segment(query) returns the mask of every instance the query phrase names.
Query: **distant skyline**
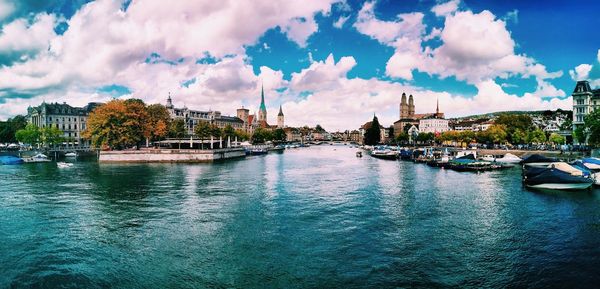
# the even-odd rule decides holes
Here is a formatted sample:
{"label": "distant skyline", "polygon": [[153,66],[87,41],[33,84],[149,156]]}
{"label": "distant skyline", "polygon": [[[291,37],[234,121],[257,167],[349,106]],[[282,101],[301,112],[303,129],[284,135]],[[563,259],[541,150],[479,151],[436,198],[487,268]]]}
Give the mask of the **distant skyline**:
{"label": "distant skyline", "polygon": [[244,106],[257,113],[263,83],[270,124],[275,122],[281,104],[289,126],[321,124],[327,130],[356,129],[376,113],[383,125],[389,126],[397,119],[401,94],[413,94],[417,113],[433,112],[439,98],[440,110],[450,117],[509,110],[572,109],[570,96],[576,80],[588,79],[594,88],[600,87],[600,40],[598,36],[600,2],[594,1],[431,1],[350,1],[321,0],[249,1],[164,1],[154,0],[128,1],[0,0],[0,120],[26,113],[27,106],[56,101],[82,106],[91,101],[107,101],[113,98],[140,98],[149,103],[165,103],[170,91],[175,105],[201,110],[220,110],[223,114],[234,115],[237,108]]}

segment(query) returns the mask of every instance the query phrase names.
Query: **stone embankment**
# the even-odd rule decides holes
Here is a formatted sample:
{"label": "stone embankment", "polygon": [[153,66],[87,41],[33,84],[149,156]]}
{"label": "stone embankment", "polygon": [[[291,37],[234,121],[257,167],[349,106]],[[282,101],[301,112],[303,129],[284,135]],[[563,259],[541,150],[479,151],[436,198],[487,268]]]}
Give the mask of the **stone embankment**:
{"label": "stone embankment", "polygon": [[150,149],[126,151],[103,151],[99,153],[99,162],[106,163],[150,163],[154,162],[173,163],[191,163],[210,162],[241,157],[245,156],[245,152],[243,148],[228,148],[224,149],[205,150],[173,149]]}

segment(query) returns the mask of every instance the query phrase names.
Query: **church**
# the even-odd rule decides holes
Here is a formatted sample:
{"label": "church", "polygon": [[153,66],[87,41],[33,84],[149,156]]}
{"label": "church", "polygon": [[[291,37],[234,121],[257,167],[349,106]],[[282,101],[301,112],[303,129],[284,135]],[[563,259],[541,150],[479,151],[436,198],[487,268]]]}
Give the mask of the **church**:
{"label": "church", "polygon": [[416,114],[415,111],[414,99],[412,94],[408,96],[408,101],[405,93],[402,93],[400,105],[400,118],[394,124],[394,137],[396,137],[402,132],[407,132],[412,126],[419,127],[420,120],[425,119],[443,119],[445,114],[439,111],[439,102],[438,102],[435,113],[430,113]]}
{"label": "church", "polygon": [[237,109],[237,117],[243,121],[244,121],[243,128],[247,133],[252,134],[256,128],[271,129],[284,128],[284,115],[282,110],[282,106],[280,104],[279,112],[277,118],[277,125],[269,125],[267,118],[267,112],[264,95],[264,87],[261,87],[261,101],[258,112],[258,118],[256,114],[250,115],[249,110],[244,107]]}

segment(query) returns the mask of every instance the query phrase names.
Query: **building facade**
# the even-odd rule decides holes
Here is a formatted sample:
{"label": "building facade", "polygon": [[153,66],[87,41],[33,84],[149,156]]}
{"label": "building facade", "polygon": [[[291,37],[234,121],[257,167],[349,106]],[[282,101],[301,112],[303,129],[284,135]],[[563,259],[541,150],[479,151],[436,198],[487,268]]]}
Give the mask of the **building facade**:
{"label": "building facade", "polygon": [[198,125],[202,122],[207,122],[212,125],[214,125],[222,129],[228,126],[241,130],[244,129],[244,121],[238,117],[224,116],[218,111],[202,111],[189,109],[185,106],[182,108],[175,108],[169,92],[169,95],[165,106],[173,120],[180,119],[184,120],[185,127],[188,135],[194,135],[194,131],[197,125]]}
{"label": "building facade", "polygon": [[439,113],[439,100],[436,106],[436,113],[432,115],[425,118],[420,119],[418,128],[420,133],[440,133],[445,132],[450,130],[449,124],[449,120],[443,118],[443,113]]}
{"label": "building facade", "polygon": [[48,127],[55,127],[63,132],[63,136],[68,142],[72,142],[77,145],[88,145],[89,143],[83,140],[81,133],[86,130],[88,115],[101,103],[89,103],[84,107],[73,107],[63,102],[62,104],[56,103],[49,103],[43,102],[42,104],[36,107],[28,107],[27,112],[27,122],[41,128]]}
{"label": "building facade", "polygon": [[600,107],[600,89],[591,89],[589,82],[584,80],[585,81],[578,81],[574,90],[572,94],[573,102],[573,131],[584,125],[584,120],[585,116],[593,111],[599,107]]}

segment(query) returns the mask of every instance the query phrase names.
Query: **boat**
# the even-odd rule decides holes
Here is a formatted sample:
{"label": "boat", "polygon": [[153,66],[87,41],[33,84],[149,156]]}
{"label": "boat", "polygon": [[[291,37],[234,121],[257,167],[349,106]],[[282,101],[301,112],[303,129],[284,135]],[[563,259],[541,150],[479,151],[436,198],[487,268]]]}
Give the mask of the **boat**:
{"label": "boat", "polygon": [[5,165],[12,165],[21,164],[24,162],[23,159],[13,156],[0,156],[0,164]]}
{"label": "boat", "polygon": [[360,157],[358,158],[362,157],[362,152],[361,151],[357,151],[356,153],[356,157]]}
{"label": "boat", "polygon": [[533,154],[523,159],[521,162],[524,166],[537,167],[546,167],[552,163],[554,163],[560,161],[556,158],[547,157],[537,154]]}
{"label": "boat", "polygon": [[575,162],[575,164],[577,164],[582,163],[580,164],[589,170],[590,170],[595,180],[595,185],[600,185],[600,159],[598,158],[590,157],[592,158],[585,158],[581,160]]}
{"label": "boat", "polygon": [[594,184],[594,180],[591,178],[576,175],[562,170],[555,167],[546,168],[532,167],[535,173],[526,174],[522,180],[526,187],[538,189],[567,190],[575,190],[588,189]]}
{"label": "boat", "polygon": [[268,153],[268,150],[266,149],[256,148],[254,149],[250,149],[250,150],[246,152],[248,153],[249,151],[249,155],[264,155]]}
{"label": "boat", "polygon": [[73,163],[59,162],[57,162],[57,167],[60,168],[69,168],[73,166]]}
{"label": "boat", "polygon": [[77,153],[75,152],[69,152],[65,154],[65,157],[70,158],[77,157]]}
{"label": "boat", "polygon": [[394,160],[398,159],[398,152],[389,149],[384,147],[378,147],[371,151],[371,156],[376,158],[388,160]]}
{"label": "boat", "polygon": [[494,161],[498,163],[509,164],[517,164],[521,162],[522,160],[521,158],[515,155],[510,153],[506,153],[503,157],[494,159],[496,160]]}
{"label": "boat", "polygon": [[26,158],[22,158],[25,163],[35,163],[48,162],[52,161],[45,155],[40,153],[34,156]]}

